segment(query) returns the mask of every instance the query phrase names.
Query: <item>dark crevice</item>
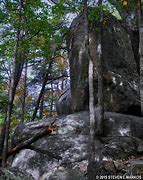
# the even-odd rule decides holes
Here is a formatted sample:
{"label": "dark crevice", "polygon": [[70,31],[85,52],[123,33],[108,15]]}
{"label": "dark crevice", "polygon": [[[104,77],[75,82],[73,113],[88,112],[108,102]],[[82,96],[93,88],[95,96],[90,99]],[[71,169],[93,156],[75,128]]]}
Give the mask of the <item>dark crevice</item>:
{"label": "dark crevice", "polygon": [[129,107],[126,111],[122,112],[123,114],[132,115],[140,117],[142,117],[141,112],[141,108],[142,107],[133,105]]}

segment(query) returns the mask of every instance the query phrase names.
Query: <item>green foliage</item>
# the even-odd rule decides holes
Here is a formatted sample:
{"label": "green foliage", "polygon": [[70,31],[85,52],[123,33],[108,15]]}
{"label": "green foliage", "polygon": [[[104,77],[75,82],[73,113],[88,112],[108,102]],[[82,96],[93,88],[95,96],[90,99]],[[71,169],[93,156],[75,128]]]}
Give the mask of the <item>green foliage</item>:
{"label": "green foliage", "polygon": [[96,6],[91,8],[89,12],[88,17],[89,21],[99,21],[100,19],[100,15],[102,11],[106,17],[108,15],[114,12],[111,10],[114,10],[110,8],[112,7],[110,7],[106,4],[107,5]]}
{"label": "green foliage", "polygon": [[5,117],[4,113],[1,113],[0,116],[0,126],[3,126],[5,122]]}
{"label": "green foliage", "polygon": [[119,13],[122,12],[123,12],[127,11],[127,15],[128,13],[129,8],[130,10],[134,10],[137,9],[139,4],[138,5],[138,1],[134,0],[115,0],[117,1],[113,0],[109,0],[110,3],[116,8]]}
{"label": "green foliage", "polygon": [[89,11],[88,17],[89,21],[98,21],[100,17],[100,13],[101,7],[98,6],[93,8]]}
{"label": "green foliage", "polygon": [[1,91],[0,94],[0,112],[5,112],[7,106],[8,98],[8,97],[5,91]]}
{"label": "green foliage", "polygon": [[[32,76],[27,78],[28,88],[34,86],[34,85],[39,87],[33,91],[34,95],[28,92],[26,99],[31,99],[26,101],[26,108],[25,119],[30,120],[31,118],[35,103],[35,99],[37,98],[44,76],[47,71],[51,57],[60,55],[61,51],[59,50],[65,40],[65,35],[68,34],[69,30],[67,26],[69,27],[69,23],[75,14],[80,14],[83,10],[83,1],[81,0],[73,1],[75,0],[59,0],[58,3],[54,4],[49,3],[49,1],[41,0],[25,0],[20,13],[20,5],[19,1],[13,0],[5,0],[0,2],[0,61],[1,59],[0,65],[5,65],[0,67],[0,85],[2,88],[5,84],[9,84],[9,78],[14,58],[17,39],[16,35],[18,31],[24,34],[20,40],[18,51],[24,53],[25,56],[23,60],[21,55],[20,57],[20,61],[28,61],[28,65],[30,69]],[[107,4],[101,6],[91,7],[89,13],[88,17],[90,21],[99,21],[100,17],[100,13],[102,10],[106,16],[110,13],[113,13],[113,8]],[[60,76],[66,68],[64,58],[55,58],[55,60],[52,71],[50,73],[50,77]],[[20,120],[21,106],[21,101],[20,97],[24,94],[20,95],[16,94],[14,105],[14,112],[12,118],[12,125],[15,126]],[[0,89],[0,107],[2,115],[0,116],[2,123],[4,119],[3,114],[6,110],[8,94],[7,93],[9,89],[7,88]],[[45,97],[45,101],[49,103],[54,99],[52,95]],[[19,86],[23,88],[23,84],[19,82]],[[92,0],[89,3],[89,4],[94,2]]]}

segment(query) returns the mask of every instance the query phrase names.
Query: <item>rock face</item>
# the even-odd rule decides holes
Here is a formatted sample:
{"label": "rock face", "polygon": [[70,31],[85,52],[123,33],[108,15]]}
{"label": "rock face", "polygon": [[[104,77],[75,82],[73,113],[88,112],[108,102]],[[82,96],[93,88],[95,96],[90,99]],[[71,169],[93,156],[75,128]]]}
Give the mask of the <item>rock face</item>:
{"label": "rock face", "polygon": [[34,180],[34,178],[28,173],[26,173],[20,169],[16,168],[2,169],[1,167],[0,172],[0,180]]}
{"label": "rock face", "polygon": [[[52,133],[50,136],[46,136],[38,140],[32,144],[26,149],[21,150],[15,157],[11,166],[21,168],[25,171],[29,173],[37,180],[74,180],[70,178],[82,180],[86,179],[87,168],[88,164],[89,140],[89,112],[80,112],[69,115],[61,117],[56,120],[55,124],[59,127],[57,131]],[[120,172],[118,159],[129,159],[132,155],[136,155],[139,153],[138,150],[143,139],[143,118],[142,118],[114,113],[109,113],[105,113],[104,130],[105,128],[104,136],[100,139],[95,139],[96,151],[95,149],[97,158],[99,154],[103,156],[103,163],[104,169],[106,169],[105,173],[112,174],[116,174]],[[41,121],[25,123],[21,123],[17,128],[14,134],[13,141],[13,146],[15,146],[21,142],[31,137],[38,132],[41,128],[46,126],[52,122],[54,118],[48,118]],[[121,172],[119,173],[123,174],[122,170],[125,166],[127,170],[129,168],[122,162],[120,162]],[[115,163],[117,168],[116,169],[114,163]]]}
{"label": "rock face", "polygon": [[125,27],[129,33],[132,44],[132,48],[134,53],[134,55],[137,65],[138,72],[140,72],[140,66],[139,49],[139,35],[138,18],[138,2],[136,0],[132,0],[127,9],[126,8],[122,8],[123,6],[121,1],[119,0],[115,1],[109,0],[110,3],[115,6],[115,7],[118,11],[120,15],[124,21],[125,23]]}
{"label": "rock face", "polygon": [[81,173],[78,169],[78,168],[74,170],[69,168],[65,168],[65,170],[63,167],[63,169],[55,171],[55,173],[49,177],[49,180],[83,180],[85,179],[84,174]]}
{"label": "rock face", "polygon": [[[126,31],[122,23],[112,16],[108,16],[110,17],[105,17],[105,21],[103,31],[103,36],[102,40],[103,46],[104,85],[104,96],[105,110],[115,112],[128,112],[130,108],[139,108],[139,77],[137,71],[137,67],[136,62],[132,48],[131,41],[129,35]],[[68,42],[69,50],[70,71],[71,85],[71,98],[73,112],[74,111],[88,110],[88,65],[87,50],[85,47],[85,23],[83,15],[79,15],[81,16],[76,17],[72,23],[70,30],[70,34]],[[90,43],[90,48],[91,56],[95,61],[95,63],[97,66],[96,55],[97,38],[98,34],[96,29],[99,25],[95,22],[91,22]],[[95,91],[95,105],[97,102],[97,77],[95,77],[95,83],[94,81]],[[62,107],[62,101],[60,101],[61,107],[63,110],[62,114],[67,114],[67,108],[71,109],[71,104],[66,106],[66,111],[64,112],[65,106]],[[97,74],[97,72],[94,73]]]}
{"label": "rock face", "polygon": [[[47,180],[51,179],[58,175],[60,176],[59,179],[65,178],[68,180],[71,175],[75,176],[79,179],[84,179],[84,171],[86,170],[87,162],[87,149],[86,144],[88,141],[88,129],[89,131],[88,121],[89,117],[87,111],[82,113],[78,113],[74,115],[69,115],[56,120],[56,125],[60,127],[57,132],[52,134],[51,136],[46,136],[40,139],[34,143],[27,149],[22,150],[15,158],[12,166],[21,168],[32,174],[35,179],[38,180],[40,179]],[[13,146],[14,146],[26,139],[29,138],[35,134],[40,130],[39,126],[45,126],[54,120],[49,118],[39,122],[22,123],[16,130],[13,140]],[[77,175],[77,170],[80,171],[80,167],[81,165],[81,171]]]}
{"label": "rock face", "polygon": [[76,18],[73,22],[71,26],[71,31],[70,33],[71,37],[69,41],[69,46],[70,52],[69,56],[70,68],[70,74],[71,92],[72,104],[74,111],[78,111],[85,110],[86,106],[87,108],[88,100],[88,94],[87,96],[88,90],[88,64],[89,64],[87,56],[87,52],[85,42],[86,44],[85,31],[86,31],[85,26],[85,21],[83,15],[81,16]]}
{"label": "rock face", "polygon": [[137,106],[139,98],[138,93],[139,89],[138,84],[138,78],[136,62],[134,58],[134,55],[132,49],[131,42],[127,33],[119,21],[118,21],[114,18],[110,19],[109,17],[109,22],[105,25],[103,33],[103,51],[104,71],[104,75],[105,93],[104,91],[105,97],[105,106],[108,112],[109,111],[121,112],[128,111],[129,107]]}
{"label": "rock face", "polygon": [[71,92],[70,87],[68,87],[64,90],[63,91],[61,95],[58,100],[57,104],[56,105],[56,110],[59,115],[66,114],[71,114],[73,112],[72,103]]}

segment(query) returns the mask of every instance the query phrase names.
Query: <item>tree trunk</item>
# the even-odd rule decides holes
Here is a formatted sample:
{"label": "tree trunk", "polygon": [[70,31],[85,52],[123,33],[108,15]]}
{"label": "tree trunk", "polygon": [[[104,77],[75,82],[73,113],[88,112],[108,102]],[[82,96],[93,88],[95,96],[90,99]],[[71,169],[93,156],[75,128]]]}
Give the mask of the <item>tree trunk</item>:
{"label": "tree trunk", "polygon": [[16,91],[17,86],[20,79],[23,67],[24,62],[21,60],[23,56],[21,51],[22,51],[20,47],[21,47],[21,42],[23,38],[23,34],[20,26],[22,19],[22,15],[23,1],[21,0],[20,4],[19,13],[19,26],[17,30],[16,45],[14,57],[13,67],[11,81],[9,92],[8,100],[8,104],[6,116],[5,128],[4,139],[4,144],[2,154],[2,167],[5,167],[6,165],[6,161],[8,149],[8,143],[10,127],[11,117],[13,107],[13,103]]}
{"label": "tree trunk", "polygon": [[39,94],[36,104],[33,114],[31,121],[35,121],[34,120],[36,117],[37,111],[38,111],[42,96],[43,96],[45,89],[48,79],[49,73],[50,72],[52,67],[53,60],[52,58],[49,64],[49,66],[47,72],[43,81],[42,87]]}
{"label": "tree trunk", "polygon": [[21,121],[24,122],[25,116],[25,103],[27,91],[27,60],[25,63],[25,68],[24,77],[23,88],[22,101],[22,106],[21,119],[22,117]]}
{"label": "tree trunk", "polygon": [[51,95],[52,97],[51,98],[50,111],[50,116],[52,116],[53,110],[53,106],[54,96],[53,83],[51,83],[51,93],[52,91]]}
{"label": "tree trunk", "polygon": [[15,69],[13,75],[11,82],[10,90],[9,91],[8,104],[6,116],[5,129],[4,144],[3,151],[2,166],[5,167],[6,163],[5,165],[6,161],[6,157],[8,146],[9,132],[10,128],[11,116],[13,107],[13,103],[16,91],[16,88],[18,84],[21,74],[23,65],[23,62],[20,63],[22,64],[19,63],[18,67],[16,63],[17,59],[15,62],[15,65],[13,66],[17,67],[13,69]]}
{"label": "tree trunk", "polygon": [[143,116],[143,13],[142,11],[143,1],[141,1],[143,0],[139,1],[140,6],[138,11],[139,27],[139,35],[140,39],[139,43],[139,47],[140,63],[140,93],[141,109],[141,113]]}
{"label": "tree trunk", "polygon": [[40,103],[44,93],[47,82],[47,78],[45,78],[43,82],[42,87],[39,94],[36,104],[33,114],[31,121],[34,121],[35,117],[36,119],[37,112],[39,108]]}
{"label": "tree trunk", "polygon": [[[103,15],[102,8],[100,11],[100,21],[99,34],[98,38],[97,55],[97,64],[98,80],[98,104],[96,114],[96,135],[99,136],[103,134],[103,125],[104,113],[104,109],[103,92],[103,67],[102,50],[102,29]],[[99,0],[98,3],[99,6],[103,5],[102,4],[102,0]]]}
{"label": "tree trunk", "polygon": [[8,102],[8,105],[6,117],[5,128],[4,139],[4,143],[2,153],[2,167],[5,167],[6,165],[6,160],[8,149],[8,141],[9,137],[10,125],[12,110],[13,106],[14,94],[14,90],[15,92],[14,88],[12,88],[10,87]]}
{"label": "tree trunk", "polygon": [[89,171],[88,172],[88,179],[90,180],[94,180],[95,178],[95,172],[94,165],[93,165],[95,161],[95,114],[94,99],[94,95],[93,78],[93,74],[94,76],[93,69],[93,63],[91,59],[90,58],[89,65],[89,78],[88,76],[89,82],[89,103],[90,119],[90,139],[89,156],[89,163],[88,163],[90,167]]}
{"label": "tree trunk", "polygon": [[25,148],[28,148],[31,144],[35,142],[39,139],[45,136],[46,135],[50,135],[52,132],[57,130],[58,128],[55,124],[54,126],[55,119],[52,124],[51,122],[52,125],[48,125],[44,127],[41,127],[41,130],[37,133],[28,139],[25,139],[27,140],[21,142],[14,147],[8,151],[7,156],[7,157],[14,154],[19,152],[21,150]]}
{"label": "tree trunk", "polygon": [[90,127],[89,138],[90,142],[89,147],[89,154],[88,167],[90,167],[88,173],[88,179],[90,180],[94,180],[95,178],[95,170],[93,165],[95,161],[95,115],[94,98],[94,92],[93,79],[94,71],[93,60],[90,55],[89,38],[89,33],[88,16],[88,9],[87,0],[85,0],[83,1],[84,7],[84,11],[83,9],[85,24],[85,45],[87,53],[87,55],[89,62],[88,81],[89,79],[89,103],[90,121]]}
{"label": "tree trunk", "polygon": [[[101,154],[102,153],[96,152],[98,159],[95,159],[95,132],[97,136],[98,136],[102,134],[103,120],[103,114],[104,110],[103,101],[103,74],[101,50],[102,45],[101,40],[102,26],[103,16],[102,11],[100,12],[101,18],[100,16],[101,24],[101,25],[99,29],[98,47],[97,52],[98,54],[91,58],[90,48],[89,35],[88,15],[88,11],[87,0],[85,0],[84,3],[84,8],[85,28],[86,46],[87,50],[87,54],[89,61],[89,101],[90,121],[90,144],[89,155],[88,174],[88,179],[91,180],[95,180],[96,176],[95,178],[101,159],[102,161]],[[98,73],[98,108],[96,116],[95,115],[94,96],[94,84],[93,86],[94,78],[94,66],[96,59],[97,57],[97,64],[98,64],[96,68]],[[98,4],[101,5],[102,5],[102,0],[99,0]],[[95,126],[96,124],[96,128]]]}
{"label": "tree trunk", "polygon": [[39,118],[42,119],[43,115],[43,111],[44,107],[43,108],[44,102],[44,93],[41,99],[40,107],[39,112],[40,110],[39,114]]}
{"label": "tree trunk", "polygon": [[17,68],[14,68],[13,78],[12,76],[11,79],[12,77],[11,82],[9,93],[8,100],[8,104],[6,116],[5,128],[4,143],[2,155],[2,167],[5,167],[6,163],[6,159],[8,147],[8,142],[9,136],[10,126],[12,111],[13,107],[13,103],[16,91],[16,88],[18,84],[21,74],[23,65],[23,62],[19,63],[19,65],[17,65],[17,59],[15,59],[15,64],[13,65]]}
{"label": "tree trunk", "polygon": [[0,157],[2,154],[2,152],[4,140],[4,131],[5,133],[4,129],[4,125],[1,125],[0,128]]}

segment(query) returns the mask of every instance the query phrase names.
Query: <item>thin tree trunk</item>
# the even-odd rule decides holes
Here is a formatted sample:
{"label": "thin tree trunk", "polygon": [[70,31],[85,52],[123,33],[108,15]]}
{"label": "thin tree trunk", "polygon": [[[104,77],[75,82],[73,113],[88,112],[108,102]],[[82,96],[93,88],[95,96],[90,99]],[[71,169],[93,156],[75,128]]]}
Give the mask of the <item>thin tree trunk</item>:
{"label": "thin tree trunk", "polygon": [[53,110],[53,99],[54,101],[53,95],[54,97],[53,88],[53,83],[51,83],[51,88],[52,94],[50,95],[52,95],[51,99],[50,110],[50,116],[52,116]]}
{"label": "thin tree trunk", "polygon": [[[96,171],[96,169],[97,171],[100,164],[101,159],[102,161],[101,153],[97,152],[96,153],[99,157],[96,161],[95,158],[95,132],[97,136],[98,136],[102,134],[103,116],[104,109],[103,102],[103,73],[102,62],[101,53],[98,52],[97,56],[91,58],[89,42],[89,34],[88,15],[88,11],[87,0],[85,0],[84,3],[84,8],[85,28],[85,37],[87,38],[86,41],[87,45],[86,46],[88,54],[87,52],[87,54],[89,61],[89,101],[90,121],[90,145],[89,156],[88,175],[88,179],[91,180],[95,180]],[[96,62],[98,63],[96,68],[98,73],[98,110],[96,116],[95,115],[94,96],[94,84],[93,86],[94,78],[94,66],[96,58],[97,58],[98,61]],[[101,51],[101,45],[102,45],[101,41],[102,25],[100,27],[99,40],[98,38],[99,43],[97,44],[99,44],[98,49],[99,47]],[[98,4],[101,5],[102,5],[102,0],[99,0]],[[101,11],[101,22],[99,23],[102,23],[102,20],[103,16]],[[95,127],[96,124],[96,129]]]}
{"label": "thin tree trunk", "polygon": [[37,111],[38,111],[42,96],[43,96],[45,89],[48,79],[49,73],[50,72],[52,67],[53,60],[52,58],[49,64],[49,66],[47,72],[43,81],[42,87],[39,94],[36,104],[33,114],[31,121],[35,121],[34,120],[36,117]]}
{"label": "thin tree trunk", "polygon": [[9,94],[8,105],[6,117],[5,129],[4,138],[4,144],[2,154],[2,167],[5,167],[6,165],[6,160],[8,149],[8,141],[9,137],[10,125],[12,110],[13,106],[14,94],[14,89],[10,89]]}
{"label": "thin tree trunk", "polygon": [[25,66],[24,79],[23,88],[22,101],[22,114],[21,116],[22,120],[21,118],[22,122],[24,122],[25,116],[25,103],[27,91],[27,61],[25,62]]}
{"label": "thin tree trunk", "polygon": [[23,64],[24,63],[20,64],[18,65],[20,66],[14,65],[18,68],[15,72],[14,70],[14,76],[12,77],[11,84],[9,92],[8,103],[7,111],[6,115],[5,130],[4,143],[2,157],[3,157],[2,160],[2,167],[5,167],[6,163],[6,157],[8,146],[9,133],[10,127],[11,118],[13,106],[14,96],[15,98],[16,88],[17,86],[21,75]]}
{"label": "thin tree trunk", "polygon": [[34,121],[35,117],[36,119],[37,111],[38,111],[41,100],[42,97],[44,93],[47,82],[47,81],[46,77],[43,82],[42,87],[39,94],[36,104],[33,115],[31,121]]}
{"label": "thin tree trunk", "polygon": [[88,169],[88,179],[91,180],[95,180],[95,172],[94,165],[93,165],[95,162],[95,115],[94,98],[94,90],[93,81],[94,71],[93,60],[90,55],[89,38],[89,33],[88,16],[88,9],[87,0],[85,0],[83,1],[84,5],[84,9],[83,14],[84,12],[85,28],[85,46],[87,51],[87,55],[89,62],[88,81],[89,79],[89,103],[90,121],[90,130],[89,137],[90,141],[89,148],[89,152]]}
{"label": "thin tree trunk", "polygon": [[2,152],[4,140],[4,131],[5,133],[4,129],[4,125],[1,125],[0,128],[0,157],[2,154]]}
{"label": "thin tree trunk", "polygon": [[90,135],[92,142],[95,137],[95,115],[94,100],[94,93],[93,78],[93,73],[94,69],[93,64],[93,60],[91,58],[90,54],[89,41],[89,37],[88,22],[88,11],[87,0],[85,0],[84,3],[84,9],[85,25],[86,27],[85,28],[86,46],[87,54],[89,62],[89,78],[88,76],[89,82],[89,103],[90,119]]}
{"label": "thin tree trunk", "polygon": [[24,62],[21,59],[22,55],[21,48],[21,41],[23,37],[21,29],[20,24],[22,20],[22,14],[23,2],[22,0],[20,1],[19,18],[19,26],[17,32],[17,39],[15,51],[14,58],[13,66],[13,70],[11,79],[11,83],[9,91],[8,102],[8,104],[6,116],[5,129],[4,140],[4,144],[2,154],[2,167],[5,167],[6,165],[6,161],[8,149],[8,143],[10,127],[11,118],[13,106],[14,97],[15,97],[16,90],[19,80],[21,76],[22,71]]}
{"label": "thin tree trunk", "polygon": [[88,179],[90,180],[94,180],[95,178],[95,171],[94,167],[95,159],[95,116],[94,99],[94,95],[93,78],[93,74],[94,76],[93,69],[93,63],[90,59],[89,64],[89,73],[88,71],[89,77],[88,76],[89,82],[89,103],[90,119],[90,138],[89,155],[89,159],[88,166],[89,164]]}
{"label": "thin tree trunk", "polygon": [[[103,127],[104,111],[104,106],[103,89],[103,67],[102,50],[102,29],[103,15],[102,8],[100,11],[100,21],[99,34],[98,38],[97,55],[97,64],[98,80],[98,105],[96,115],[96,120],[97,118],[96,125],[96,135],[99,136],[103,134]],[[99,6],[103,5],[102,4],[102,0],[99,0],[98,3]]]}
{"label": "thin tree trunk", "polygon": [[43,108],[44,104],[44,93],[43,96],[42,96],[39,110],[40,111],[39,113],[39,117],[41,120],[43,116],[43,112],[44,106]]}
{"label": "thin tree trunk", "polygon": [[29,144],[30,145],[39,139],[45,136],[46,135],[50,135],[52,132],[57,130],[58,128],[57,126],[53,124],[54,125],[51,125],[41,128],[41,130],[37,133],[28,139],[27,139],[24,141],[16,145],[15,147],[8,151],[7,157],[8,156],[9,156],[20,151],[21,150],[25,148],[28,148]]}
{"label": "thin tree trunk", "polygon": [[[23,64],[23,62],[20,66],[20,63],[18,67],[15,63],[15,68],[16,66],[18,68],[16,71],[16,67],[13,74],[13,76],[11,82],[10,90],[9,91],[8,104],[6,116],[5,128],[4,143],[2,155],[2,167],[5,167],[6,165],[6,159],[8,148],[8,142],[9,136],[10,126],[12,111],[13,107],[13,103],[16,91],[16,88],[18,84],[22,70]],[[15,61],[16,64],[17,62]]]}

